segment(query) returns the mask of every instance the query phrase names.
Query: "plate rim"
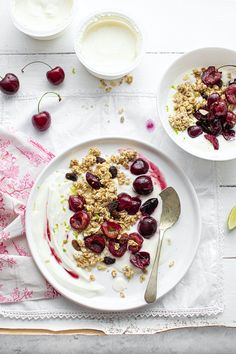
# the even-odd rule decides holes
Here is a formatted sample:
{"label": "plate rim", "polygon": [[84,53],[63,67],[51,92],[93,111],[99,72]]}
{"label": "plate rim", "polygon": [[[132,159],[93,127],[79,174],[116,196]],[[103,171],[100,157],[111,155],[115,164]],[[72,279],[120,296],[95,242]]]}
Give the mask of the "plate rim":
{"label": "plate rim", "polygon": [[[167,291],[158,298],[154,304],[161,298],[172,290],[184,277],[194,261],[200,243],[202,228],[202,223],[199,200],[193,185],[188,177],[176,163],[164,153],[157,148],[146,142],[143,142],[136,139],[129,138],[118,136],[108,136],[106,137],[96,138],[85,140],[79,143],[74,144],[70,147],[60,153],[56,156],[45,166],[37,177],[31,190],[26,204],[25,227],[27,241],[33,260],[43,277],[63,296],[67,299],[86,308],[87,309],[94,310],[106,313],[113,312],[119,313],[131,311],[146,307],[153,304],[141,304],[126,308],[118,309],[105,309],[79,302],[66,294],[57,285],[58,281],[50,274],[46,268],[42,270],[43,264],[33,245],[33,237],[28,236],[30,233],[30,213],[29,206],[37,188],[37,184],[49,167],[71,151],[89,144],[93,145],[97,142],[105,141],[106,142],[113,140],[115,140],[123,142],[124,140],[128,143],[146,147],[146,148],[151,150],[153,153],[158,155],[169,164],[172,164],[178,173],[183,176],[191,191],[191,194],[194,199],[197,214],[196,223],[198,232],[196,232],[197,239],[192,256],[181,276],[175,284]],[[51,283],[51,277],[53,280]],[[56,286],[54,283],[55,280]]]}

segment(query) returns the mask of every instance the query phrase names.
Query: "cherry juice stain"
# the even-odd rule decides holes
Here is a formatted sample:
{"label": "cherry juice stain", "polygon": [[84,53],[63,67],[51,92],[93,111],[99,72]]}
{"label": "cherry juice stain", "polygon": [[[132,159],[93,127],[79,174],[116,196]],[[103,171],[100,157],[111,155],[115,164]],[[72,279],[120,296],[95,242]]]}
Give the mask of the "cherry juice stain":
{"label": "cherry juice stain", "polygon": [[51,234],[49,225],[49,221],[47,219],[47,236],[49,241],[51,241]]}
{"label": "cherry juice stain", "polygon": [[161,190],[164,190],[167,186],[167,184],[163,175],[159,169],[155,164],[150,161],[147,162],[149,162],[150,170],[150,174],[153,178],[157,180],[161,188]]}
{"label": "cherry juice stain", "polygon": [[79,277],[79,275],[71,271],[66,269],[66,268],[63,269],[72,277],[76,279],[80,278]]}
{"label": "cherry juice stain", "polygon": [[161,190],[164,190],[167,186],[167,184],[164,176],[158,167],[152,162],[144,156],[142,154],[138,154],[138,158],[139,157],[146,161],[149,165],[149,172],[150,176],[154,179],[154,183],[158,183],[160,186]]}
{"label": "cherry juice stain", "polygon": [[153,120],[149,119],[146,121],[146,129],[150,132],[154,131],[155,129],[155,124]]}
{"label": "cherry juice stain", "polygon": [[53,248],[50,246],[51,253],[54,257],[58,264],[62,263],[61,259],[59,257]]}

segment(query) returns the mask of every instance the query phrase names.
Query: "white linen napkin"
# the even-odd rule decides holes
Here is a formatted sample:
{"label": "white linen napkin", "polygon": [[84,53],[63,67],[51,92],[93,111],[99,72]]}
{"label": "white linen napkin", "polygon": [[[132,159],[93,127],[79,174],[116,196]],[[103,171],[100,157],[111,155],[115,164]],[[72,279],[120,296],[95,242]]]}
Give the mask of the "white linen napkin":
{"label": "white linen napkin", "polygon": [[[151,143],[171,157],[185,172],[192,182],[197,192],[201,205],[203,228],[200,245],[195,259],[187,274],[175,288],[154,305],[132,312],[132,316],[140,317],[157,316],[188,316],[213,315],[223,311],[222,290],[222,267],[221,263],[222,233],[219,226],[220,196],[218,188],[219,183],[215,163],[200,160],[189,155],[173,144],[164,132],[157,117],[156,104],[156,96],[151,93],[129,93],[120,91],[106,96],[102,94],[76,93],[64,96],[60,108],[54,104],[50,107],[54,120],[51,128],[41,136],[37,134],[41,142],[56,154],[73,144],[88,139],[111,135],[131,137]],[[111,315],[88,310],[75,304],[58,295],[42,277],[35,266],[29,254],[24,234],[24,213],[26,200],[34,179],[41,169],[54,156],[33,139],[28,138],[21,133],[15,131],[9,132],[1,127],[0,134],[0,152],[1,156],[0,167],[0,223],[1,230],[0,237],[1,246],[0,269],[0,315],[21,318],[54,318],[58,317],[75,318],[87,317],[97,319],[102,317],[108,321]],[[17,126],[23,130],[26,124],[25,118],[28,114],[36,97],[19,96],[16,100],[9,101],[6,111],[9,117],[16,111],[21,113]],[[127,313],[117,315],[118,317],[127,316]],[[9,175],[4,179],[7,170]]]}

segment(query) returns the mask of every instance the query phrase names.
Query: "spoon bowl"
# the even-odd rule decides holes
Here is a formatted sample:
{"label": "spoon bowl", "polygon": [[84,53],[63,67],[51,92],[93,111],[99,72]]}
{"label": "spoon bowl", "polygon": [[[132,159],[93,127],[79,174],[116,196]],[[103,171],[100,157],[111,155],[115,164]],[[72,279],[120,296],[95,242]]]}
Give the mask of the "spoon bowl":
{"label": "spoon bowl", "polygon": [[180,199],[177,193],[173,187],[168,187],[160,193],[160,197],[162,198],[163,206],[160,222],[160,230],[163,229],[167,230],[175,224],[179,218],[181,211]]}

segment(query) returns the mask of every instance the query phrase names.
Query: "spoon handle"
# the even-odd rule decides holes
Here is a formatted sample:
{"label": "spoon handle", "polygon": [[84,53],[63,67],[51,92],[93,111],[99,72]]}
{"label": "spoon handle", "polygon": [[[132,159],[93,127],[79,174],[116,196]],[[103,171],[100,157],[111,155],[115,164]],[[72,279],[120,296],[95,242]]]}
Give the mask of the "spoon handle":
{"label": "spoon handle", "polygon": [[160,230],[159,236],[159,240],[157,248],[156,254],[153,265],[152,269],[148,283],[145,293],[144,297],[146,302],[148,303],[152,303],[156,301],[157,295],[157,280],[158,268],[161,250],[163,237],[165,232],[165,230]]}

